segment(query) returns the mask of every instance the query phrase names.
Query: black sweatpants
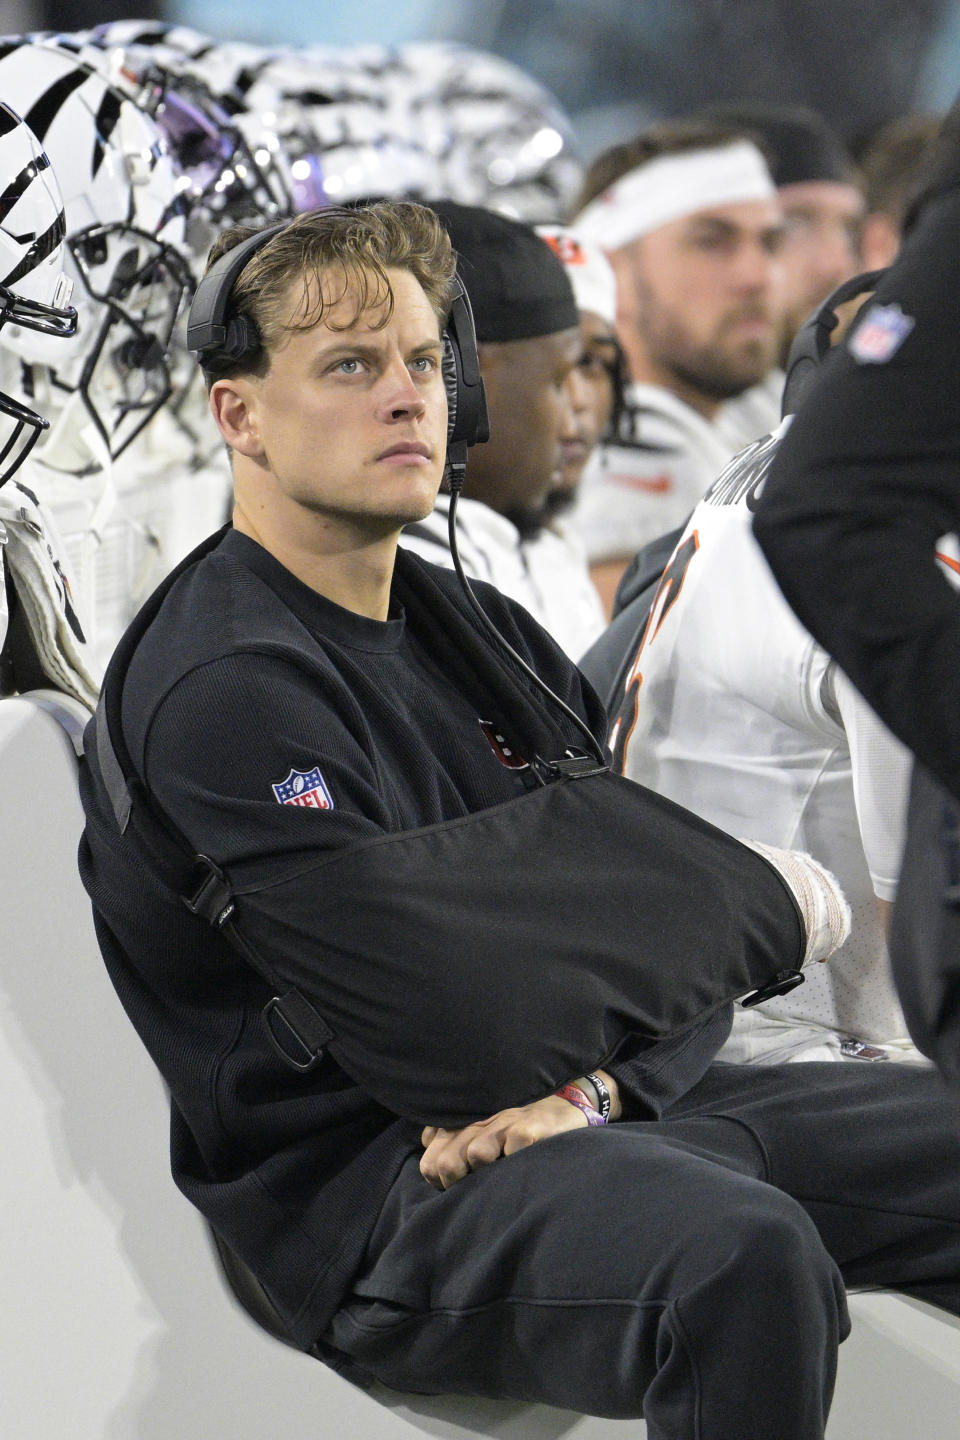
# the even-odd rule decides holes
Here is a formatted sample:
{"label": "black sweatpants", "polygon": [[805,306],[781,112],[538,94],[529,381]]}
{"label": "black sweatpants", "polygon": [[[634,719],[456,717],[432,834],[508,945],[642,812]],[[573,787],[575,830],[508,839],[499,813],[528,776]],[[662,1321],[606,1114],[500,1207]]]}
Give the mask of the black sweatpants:
{"label": "black sweatpants", "polygon": [[960,1314],[960,1110],[936,1072],[895,1064],[798,1064],[774,1067],[713,1066],[702,1082],[659,1122],[626,1122],[565,1133],[477,1171],[442,1193],[426,1185],[413,1158],[400,1174],[374,1231],[363,1274],[325,1337],[384,1383],[400,1390],[520,1398],[610,1417],[645,1416],[649,1440],[821,1440],[835,1380],[837,1346],[849,1329],[843,1286],[900,1288]]}

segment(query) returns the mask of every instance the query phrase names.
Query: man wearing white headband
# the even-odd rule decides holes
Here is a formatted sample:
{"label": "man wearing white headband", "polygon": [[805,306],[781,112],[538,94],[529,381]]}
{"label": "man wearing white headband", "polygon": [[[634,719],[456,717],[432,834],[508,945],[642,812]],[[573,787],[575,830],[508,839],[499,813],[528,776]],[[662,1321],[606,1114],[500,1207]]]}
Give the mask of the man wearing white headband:
{"label": "man wearing white headband", "polygon": [[598,586],[610,598],[627,561],[644,545],[682,522],[738,446],[723,424],[723,404],[761,381],[775,363],[780,323],[782,274],[778,258],[783,232],[776,190],[760,148],[736,132],[713,125],[659,125],[599,156],[587,174],[583,204],[572,225],[579,237],[605,248],[618,284],[617,330],[632,380],[615,443],[606,446],[585,477],[576,517],[591,558]]}
{"label": "man wearing white headband", "polygon": [[783,213],[785,236],[781,257],[784,273],[784,304],[780,342],[780,363],[762,383],[724,406],[723,425],[726,432],[739,426],[738,448],[775,429],[780,422],[784,372],[793,338],[811,313],[840,283],[856,273],[882,267],[885,261],[869,264],[861,254],[860,234],[866,200],[851,158],[839,136],[822,116],[808,107],[754,102],[709,108],[699,118],[712,123],[742,128],[765,149]]}

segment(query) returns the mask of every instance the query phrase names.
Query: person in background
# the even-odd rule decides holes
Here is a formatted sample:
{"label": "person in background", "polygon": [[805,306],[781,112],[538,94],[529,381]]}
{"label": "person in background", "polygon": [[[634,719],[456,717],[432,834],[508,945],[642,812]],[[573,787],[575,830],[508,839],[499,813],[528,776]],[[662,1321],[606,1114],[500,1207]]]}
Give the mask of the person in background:
{"label": "person in background", "polygon": [[[486,580],[524,605],[574,660],[602,630],[603,614],[582,553],[556,535],[545,533],[564,459],[579,448],[582,424],[588,423],[588,392],[580,374],[580,316],[567,268],[530,225],[478,207],[440,200],[432,204],[451,238],[472,304],[490,422],[490,440],[474,455],[457,510],[458,549],[467,576]],[[431,516],[406,528],[400,544],[434,563],[452,566],[448,535],[449,494],[443,490]]]}
{"label": "person in background", "polygon": [[548,508],[553,516],[566,514],[575,502],[583,472],[597,444],[616,423],[623,407],[626,378],[625,360],[616,333],[616,280],[609,262],[600,247],[585,242],[567,227],[542,225],[536,230],[563,262],[569,275],[580,315],[581,351],[576,370],[583,383],[577,387],[573,401],[577,416],[577,438],[563,443],[559,468],[548,498]]}
{"label": "person in background", "polygon": [[[950,574],[958,569],[954,539],[960,530],[960,439],[953,400],[960,361],[960,283],[955,242],[960,216],[960,106],[954,104],[936,144],[926,186],[906,218],[902,250],[877,283],[876,293],[830,356],[774,461],[754,518],[754,533],[783,592],[802,623],[834,657],[875,710],[917,759],[901,886],[892,932],[895,976],[915,1040],[955,1084],[960,1080],[960,1008],[956,999],[954,808],[960,796],[960,605]],[[911,912],[903,909],[903,888],[907,881],[920,902]]]}
{"label": "person in background", "polygon": [[742,129],[753,136],[766,154],[783,214],[785,233],[780,255],[784,274],[784,300],[778,362],[761,383],[727,403],[722,420],[740,440],[737,449],[773,431],[780,422],[784,371],[792,339],[813,310],[847,278],[872,266],[861,263],[860,230],[866,206],[858,172],[842,139],[818,112],[806,107],[756,103],[714,107],[702,113],[702,118]]}
{"label": "person in background", "polygon": [[891,121],[874,135],[858,157],[865,195],[865,213],[860,228],[860,260],[863,271],[884,269],[893,262],[899,251],[904,221],[911,203],[924,187],[926,168],[943,123],[943,115],[910,115]]}
{"label": "person in background", "polygon": [[735,1014],[732,1032],[717,1058],[734,1063],[775,1063],[800,1060],[901,1060],[923,1063],[912,1043],[891,979],[886,934],[898,877],[910,772],[910,754],[890,734],[835,663],[795,618],[774,581],[752,534],[751,522],[758,492],[788,420],[778,433],[744,449],[728,466],[695,509],[663,574],[646,626],[632,644],[621,692],[612,701],[615,768],[738,837],[809,853],[837,878],[852,910],[851,934],[835,954],[798,989]]}
{"label": "person in background", "polygon": [[821,374],[775,457],[754,518],[754,532],[788,601],[806,626],[831,653],[893,731],[956,797],[960,797],[960,745],[958,738],[960,615],[956,593],[937,560],[940,538],[957,530],[959,442],[950,387],[959,365],[956,314],[960,284],[953,236],[960,211],[960,107],[953,107],[938,140],[927,187],[907,219],[903,250],[879,282],[872,300],[824,362]]}
{"label": "person in background", "polygon": [[[585,470],[601,439],[610,435],[623,408],[626,380],[625,360],[616,335],[616,280],[603,250],[579,239],[570,229],[558,226],[537,226],[537,231],[562,261],[569,275],[580,315],[581,352],[568,382],[574,422],[574,434],[562,440],[559,466],[545,502],[545,525],[528,549],[528,561],[543,590],[551,588],[551,580],[561,588],[569,586],[571,558],[581,574],[587,571],[586,552],[580,535],[570,519]],[[578,659],[601,634],[607,619],[592,580],[581,611],[583,623],[577,643],[568,652]]]}
{"label": "person in background", "polygon": [[661,124],[601,154],[591,167],[572,227],[578,236],[605,249],[617,279],[617,332],[631,377],[617,434],[589,465],[572,519],[587,548],[593,576],[608,611],[623,569],[640,547],[680,525],[739,445],[721,426],[724,403],[760,382],[775,363],[781,330],[783,225],[774,183],[759,147],[735,131],[714,124]]}
{"label": "person in background", "polygon": [[780,362],[784,362],[794,335],[816,306],[842,282],[860,268],[860,228],[865,211],[864,195],[856,166],[839,135],[818,112],[806,107],[754,103],[711,108],[703,116],[753,134],[766,153],[784,217],[785,233],[781,254],[785,272],[785,302],[780,344]]}

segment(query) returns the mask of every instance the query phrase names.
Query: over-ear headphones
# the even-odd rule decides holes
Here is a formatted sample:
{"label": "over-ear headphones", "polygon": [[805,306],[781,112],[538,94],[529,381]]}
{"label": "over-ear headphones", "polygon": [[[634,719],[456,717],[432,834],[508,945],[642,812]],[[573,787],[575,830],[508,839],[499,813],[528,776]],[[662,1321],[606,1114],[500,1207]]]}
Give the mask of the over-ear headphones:
{"label": "over-ear headphones", "polygon": [[444,351],[448,364],[444,372],[451,375],[446,381],[450,421],[448,425],[448,458],[452,464],[465,463],[465,448],[489,440],[489,421],[484,388],[480,370],[473,314],[468,294],[460,278],[458,274],[454,278],[454,291],[444,328]]}
{"label": "over-ear headphones", "polygon": [[[285,222],[265,228],[246,238],[217,259],[198,283],[187,320],[187,347],[207,369],[233,365],[255,354],[261,340],[255,323],[249,316],[230,312],[231,295],[238,278],[253,255],[290,222]],[[464,465],[467,447],[489,439],[489,425],[471,305],[460,277],[455,275],[453,296],[443,329],[444,348],[443,375],[448,398],[448,460],[454,464]]]}
{"label": "over-ear headphones", "polygon": [[781,412],[782,416],[795,414],[816,379],[819,368],[831,348],[831,335],[839,323],[837,308],[859,295],[872,291],[885,270],[881,269],[853,276],[837,287],[806,320],[794,338],[788,354]]}
{"label": "over-ear headphones", "polygon": [[254,321],[243,314],[228,315],[229,304],[236,281],[252,256],[274,236],[286,228],[286,221],[265,228],[246,238],[218,258],[199,281],[187,318],[187,349],[196,354],[200,364],[205,368],[217,368],[222,364],[235,364],[255,352],[261,340]]}

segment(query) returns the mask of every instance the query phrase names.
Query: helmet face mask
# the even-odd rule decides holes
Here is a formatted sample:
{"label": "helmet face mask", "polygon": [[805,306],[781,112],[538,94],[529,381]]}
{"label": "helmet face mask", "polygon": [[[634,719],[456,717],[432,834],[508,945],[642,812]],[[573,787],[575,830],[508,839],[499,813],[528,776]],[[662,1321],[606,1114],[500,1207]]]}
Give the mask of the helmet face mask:
{"label": "helmet face mask", "polygon": [[236,117],[199,75],[187,67],[190,60],[165,46],[134,45],[124,49],[102,48],[94,32],[83,47],[80,57],[126,96],[152,121],[163,141],[177,174],[175,197],[170,201],[163,220],[180,215],[185,220],[188,246],[195,255],[203,256],[219,231],[232,224],[257,224],[292,213],[291,194],[269,151],[252,147]]}
{"label": "helmet face mask", "polygon": [[[12,336],[25,329],[62,340],[77,333],[77,311],[69,306],[72,285],[62,271],[65,224],[62,200],[46,155],[29,126],[8,106],[0,101],[0,346],[9,351]],[[0,487],[20,468],[49,421],[5,388],[0,390]],[[10,375],[10,385],[19,366],[12,352],[4,355],[3,376]]]}
{"label": "helmet face mask", "polygon": [[114,460],[121,454],[171,396],[175,385],[174,369],[177,351],[172,338],[193,284],[185,259],[171,246],[132,226],[95,225],[70,237],[68,245],[84,290],[102,317],[95,338],[89,340],[75,385],[89,414]]}
{"label": "helmet face mask", "polygon": [[185,76],[166,77],[152,115],[180,172],[178,204],[186,220],[190,248],[202,254],[219,231],[232,224],[261,224],[292,212],[292,199],[269,154],[254,153],[240,124],[199,81]]}
{"label": "helmet face mask", "polygon": [[0,414],[4,418],[0,428],[0,489],[18,471],[29,455],[41,433],[48,428],[48,421],[36,411],[16,399],[4,390],[0,390]]}
{"label": "helmet face mask", "polygon": [[76,334],[77,326],[76,311],[65,303],[72,293],[73,283],[65,276],[61,276],[59,289],[55,294],[53,303],[47,304],[17,293],[6,285],[0,285],[0,325],[11,324],[45,335],[57,337],[69,337]]}

